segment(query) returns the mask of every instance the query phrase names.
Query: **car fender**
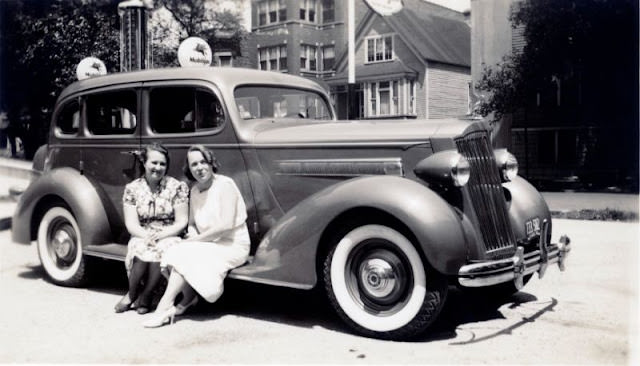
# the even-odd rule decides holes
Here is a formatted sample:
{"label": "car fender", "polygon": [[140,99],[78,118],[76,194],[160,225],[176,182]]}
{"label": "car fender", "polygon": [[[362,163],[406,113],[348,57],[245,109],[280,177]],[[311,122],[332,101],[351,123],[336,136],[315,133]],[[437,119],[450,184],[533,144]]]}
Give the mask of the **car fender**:
{"label": "car fender", "polygon": [[551,214],[545,200],[536,188],[523,178],[518,176],[510,182],[503,183],[503,186],[508,192],[511,197],[508,210],[512,227],[517,238],[526,238],[525,221],[538,217],[541,225],[545,218],[549,223],[549,236],[551,233]]}
{"label": "car fender", "polygon": [[65,167],[52,170],[41,175],[38,179],[31,183],[19,199],[12,221],[12,239],[18,243],[29,243],[34,240],[38,225],[39,215],[44,214],[44,210],[55,201],[63,201],[70,209],[78,223],[82,238],[83,245],[107,243],[113,241],[108,216],[99,193],[95,186],[87,178],[75,169]]}
{"label": "car fender", "polygon": [[462,222],[463,218],[446,202],[434,192],[425,186],[409,179],[392,176],[377,176],[356,178],[333,185],[303,200],[283,216],[264,237],[258,248],[251,264],[234,271],[235,277],[261,282],[301,288],[312,288],[317,280],[316,266],[320,243],[327,228],[340,215],[355,208],[369,208],[385,212],[404,224],[418,242],[418,248],[432,266],[441,273],[454,274],[467,257],[465,233]]}

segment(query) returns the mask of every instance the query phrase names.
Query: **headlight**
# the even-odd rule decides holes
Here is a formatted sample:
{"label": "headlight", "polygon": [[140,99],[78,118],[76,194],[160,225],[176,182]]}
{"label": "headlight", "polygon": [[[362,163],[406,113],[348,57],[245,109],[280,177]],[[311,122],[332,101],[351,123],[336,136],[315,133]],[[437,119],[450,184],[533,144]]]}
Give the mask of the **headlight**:
{"label": "headlight", "polygon": [[468,183],[470,176],[470,165],[467,159],[456,151],[450,150],[436,153],[424,159],[418,163],[414,169],[415,174],[422,179],[428,182],[436,183],[444,185],[452,185],[460,187]]}
{"label": "headlight", "polygon": [[456,159],[453,162],[451,169],[451,176],[453,180],[455,186],[461,187],[467,184],[469,180],[470,176],[470,165],[467,159],[463,155],[458,155]]}
{"label": "headlight", "polygon": [[501,174],[502,180],[506,182],[513,180],[517,176],[518,172],[518,164],[517,160],[514,155],[510,153],[505,149],[497,149],[495,153],[496,162]]}

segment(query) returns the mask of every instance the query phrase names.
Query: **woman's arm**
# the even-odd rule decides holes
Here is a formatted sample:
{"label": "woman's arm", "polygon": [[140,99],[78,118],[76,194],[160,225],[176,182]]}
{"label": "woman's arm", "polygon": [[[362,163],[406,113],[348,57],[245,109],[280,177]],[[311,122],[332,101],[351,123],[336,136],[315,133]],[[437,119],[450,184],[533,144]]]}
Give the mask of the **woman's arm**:
{"label": "woman's arm", "polygon": [[152,235],[152,240],[159,240],[167,237],[176,236],[183,232],[187,226],[188,222],[188,203],[184,202],[179,204],[174,207],[174,211],[175,219],[173,224],[164,227],[159,231]]}
{"label": "woman's arm", "polygon": [[124,217],[125,225],[127,229],[131,236],[136,237],[144,238],[148,236],[148,231],[141,226],[135,206],[125,203],[123,206]]}

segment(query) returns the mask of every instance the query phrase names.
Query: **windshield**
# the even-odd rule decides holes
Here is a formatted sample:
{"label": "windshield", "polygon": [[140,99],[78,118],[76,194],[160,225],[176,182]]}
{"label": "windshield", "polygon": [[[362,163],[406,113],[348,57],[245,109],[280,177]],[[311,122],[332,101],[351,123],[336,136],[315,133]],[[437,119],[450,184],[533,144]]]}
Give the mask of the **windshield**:
{"label": "windshield", "polygon": [[252,86],[236,87],[234,94],[237,107],[241,117],[244,119],[265,118],[302,118],[332,120],[331,111],[323,95],[314,91],[283,87]]}

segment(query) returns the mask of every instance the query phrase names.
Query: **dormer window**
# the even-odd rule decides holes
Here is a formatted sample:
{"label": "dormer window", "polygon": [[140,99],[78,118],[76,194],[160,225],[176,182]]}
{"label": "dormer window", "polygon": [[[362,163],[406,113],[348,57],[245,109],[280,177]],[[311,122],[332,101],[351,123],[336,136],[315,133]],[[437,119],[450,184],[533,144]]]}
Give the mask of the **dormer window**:
{"label": "dormer window", "polygon": [[366,40],[367,51],[366,54],[366,63],[389,61],[393,60],[393,35],[382,35],[376,36],[367,37]]}

